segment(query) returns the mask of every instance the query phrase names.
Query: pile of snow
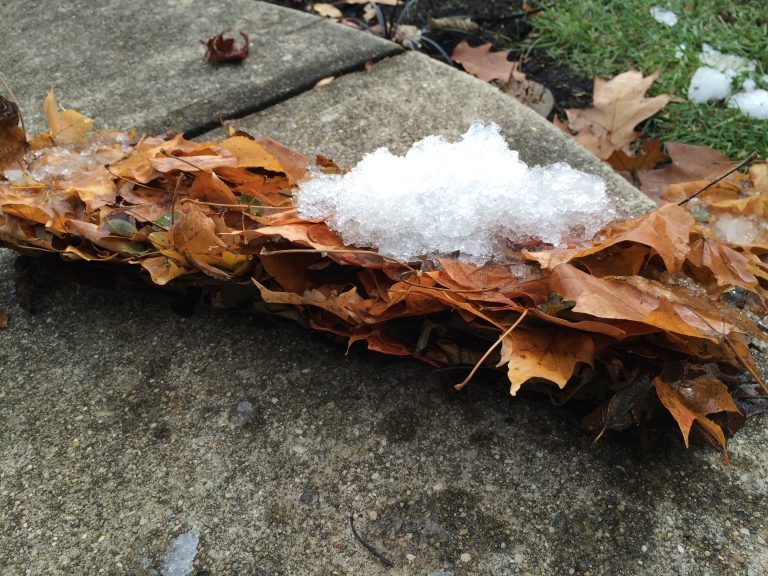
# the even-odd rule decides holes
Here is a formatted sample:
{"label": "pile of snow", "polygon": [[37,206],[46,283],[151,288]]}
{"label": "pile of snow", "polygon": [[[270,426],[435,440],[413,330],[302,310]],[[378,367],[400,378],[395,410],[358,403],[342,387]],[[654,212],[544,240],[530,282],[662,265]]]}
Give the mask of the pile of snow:
{"label": "pile of snow", "polygon": [[655,6],[650,9],[650,13],[657,22],[664,24],[671,27],[676,25],[678,21],[678,17],[675,13],[668,9],[657,6]]}
{"label": "pile of snow", "polygon": [[500,255],[498,249],[502,242],[525,243],[538,240],[557,246],[566,245],[566,237],[572,240],[588,240],[614,217],[603,181],[563,163],[529,168],[519,157],[518,152],[509,149],[497,126],[474,123],[458,142],[449,143],[440,136],[430,136],[418,142],[403,156],[394,155],[384,147],[366,156],[346,175],[319,174],[300,186],[297,202],[302,218],[322,218],[349,244],[376,248],[383,254],[402,260],[411,260],[419,256],[457,254],[462,261],[482,263]]}
{"label": "pile of snow", "polygon": [[198,529],[194,529],[184,533],[173,539],[164,557],[164,566],[162,570],[162,576],[186,576],[193,571],[193,562],[196,555],[199,542],[200,533]]}
{"label": "pile of snow", "polygon": [[[768,119],[768,91],[756,88],[758,82],[755,78],[756,66],[754,62],[736,55],[722,53],[705,43],[698,58],[702,65],[695,72],[689,85],[688,96],[692,102],[701,104],[713,101],[727,100],[729,108],[738,108],[746,117],[763,120]],[[741,82],[741,90],[732,95],[732,86]],[[768,86],[768,76],[763,75],[758,81]]]}

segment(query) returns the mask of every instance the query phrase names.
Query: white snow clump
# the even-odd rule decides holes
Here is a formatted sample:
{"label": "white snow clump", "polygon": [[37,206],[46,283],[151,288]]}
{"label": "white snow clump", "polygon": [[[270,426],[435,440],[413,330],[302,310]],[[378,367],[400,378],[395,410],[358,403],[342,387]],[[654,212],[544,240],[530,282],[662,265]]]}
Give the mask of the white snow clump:
{"label": "white snow clump", "polygon": [[530,168],[519,159],[518,152],[509,149],[496,124],[474,123],[458,142],[450,143],[435,134],[418,142],[403,156],[396,156],[383,147],[367,155],[349,173],[342,175],[319,174],[299,186],[297,202],[300,216],[304,218],[322,218],[348,244],[377,248],[382,254],[406,261],[420,256],[458,254],[460,260],[480,264],[500,255],[496,249],[504,242],[520,243],[538,240],[557,246],[565,245],[565,235],[574,240],[588,240],[615,216],[607,195],[605,183],[597,177],[577,170],[564,163]]}
{"label": "white snow clump", "polygon": [[678,21],[678,18],[676,14],[670,10],[659,6],[655,6],[650,9],[650,13],[657,22],[664,24],[671,27],[676,25]]}
{"label": "white snow clump", "polygon": [[695,72],[690,83],[688,93],[688,99],[697,104],[726,99],[731,95],[731,77],[713,68],[704,66],[698,68]]}
{"label": "white snow clump", "polygon": [[[688,97],[692,102],[700,104],[712,101],[727,100],[729,108],[738,108],[746,117],[761,120],[768,120],[768,91],[757,88],[757,82],[755,78],[756,64],[744,57],[722,53],[704,43],[699,58],[703,65],[696,70],[689,86]],[[737,80],[741,80],[741,91],[732,95],[732,85]],[[763,75],[759,81],[768,85],[768,75]]]}
{"label": "white snow clump", "polygon": [[193,562],[197,552],[197,548],[199,541],[200,532],[197,528],[185,533],[184,533],[173,539],[164,557],[164,566],[162,570],[162,576],[186,576],[193,571]]}
{"label": "white snow clump", "polygon": [[755,119],[764,120],[768,120],[768,91],[761,89],[753,89],[734,94],[728,102],[728,106],[732,108],[738,108],[745,116]]}

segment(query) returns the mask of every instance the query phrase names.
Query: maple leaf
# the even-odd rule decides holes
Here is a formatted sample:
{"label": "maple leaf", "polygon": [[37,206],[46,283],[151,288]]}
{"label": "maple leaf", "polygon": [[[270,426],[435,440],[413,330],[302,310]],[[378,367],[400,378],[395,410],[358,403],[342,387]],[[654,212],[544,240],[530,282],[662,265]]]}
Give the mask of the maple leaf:
{"label": "maple leaf", "polygon": [[205,56],[208,61],[218,63],[233,62],[235,63],[243,61],[249,55],[249,36],[245,33],[241,32],[239,33],[243,40],[243,46],[237,47],[234,38],[224,38],[225,31],[220,33],[209,38],[206,43],[206,52]]}
{"label": "maple leaf", "polygon": [[20,117],[17,105],[13,102],[6,99],[0,95],[0,171],[10,166],[18,160],[24,152],[27,146],[26,136],[24,131],[19,125]]}
{"label": "maple leaf", "polygon": [[726,439],[721,426],[709,418],[710,414],[722,412],[740,414],[726,386],[718,379],[711,376],[701,376],[691,379],[675,380],[663,374],[653,380],[659,399],[676,420],[681,431],[686,447],[688,446],[690,430],[694,423],[698,424],[705,433],[721,447],[725,458]]}
{"label": "maple leaf", "polygon": [[656,114],[670,101],[671,96],[664,94],[649,98],[643,96],[658,76],[658,71],[644,78],[640,71],[629,71],[618,75],[608,81],[595,77],[593,93],[593,107],[586,109],[566,109],[569,129],[574,133],[577,141],[601,159],[608,159],[617,149],[629,153],[628,145],[638,137],[635,127],[641,122]]}
{"label": "maple leaf", "polygon": [[578,363],[593,364],[596,347],[591,336],[582,332],[553,329],[533,329],[514,331],[502,338],[501,358],[497,366],[508,365],[508,378],[511,384],[510,394],[514,396],[524,383],[533,378],[542,378],[554,383],[560,388],[565,387]]}
{"label": "maple leaf", "polygon": [[508,60],[509,50],[505,51],[491,52],[491,44],[489,43],[476,47],[470,47],[466,40],[461,42],[454,48],[451,58],[462,65],[467,72],[486,82],[497,81],[505,82],[509,80],[516,63]]}

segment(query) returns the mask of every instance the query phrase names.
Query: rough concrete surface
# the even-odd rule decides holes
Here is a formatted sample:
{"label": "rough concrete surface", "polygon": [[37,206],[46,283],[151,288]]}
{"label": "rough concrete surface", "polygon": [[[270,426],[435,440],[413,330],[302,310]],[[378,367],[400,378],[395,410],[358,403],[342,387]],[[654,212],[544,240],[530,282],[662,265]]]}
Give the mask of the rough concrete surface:
{"label": "rough concrete surface", "polygon": [[[40,313],[31,316],[15,307],[9,280],[0,290],[0,308],[11,315],[9,328],[0,331],[0,565],[2,574],[160,574],[172,539],[199,529],[193,574],[408,574],[751,575],[768,573],[766,485],[768,428],[764,418],[756,418],[730,443],[734,471],[729,475],[716,452],[703,444],[686,451],[673,429],[656,430],[650,453],[643,459],[632,435],[610,436],[592,448],[592,438],[565,409],[530,399],[509,400],[502,378],[482,374],[463,394],[450,388],[464,372],[437,372],[414,361],[384,357],[356,348],[345,358],[343,347],[317,334],[240,312],[200,308],[187,320],[170,312],[167,297],[135,289],[100,290],[53,282],[40,293]],[[352,536],[349,515],[361,536],[395,565],[387,569]],[[12,253],[2,250],[0,277],[10,278]]]}
{"label": "rough concrete surface", "polygon": [[[175,0],[164,2],[104,0],[97,4],[83,0],[68,2],[0,0],[0,69],[14,90],[31,129],[38,130],[43,127],[41,108],[43,98],[53,84],[61,103],[96,119],[98,128],[137,128],[151,133],[192,129],[218,124],[216,113],[228,116],[253,111],[309,87],[324,77],[362,66],[366,61],[399,52],[399,46],[317,17],[252,0]],[[225,29],[250,34],[251,54],[242,64],[213,64],[206,62],[203,41]]]}
{"label": "rough concrete surface", "polygon": [[342,165],[354,165],[364,154],[386,145],[395,153],[404,153],[413,142],[432,134],[442,134],[449,139],[456,139],[475,121],[496,122],[512,148],[519,151],[521,159],[530,164],[549,164],[566,160],[575,167],[600,176],[606,180],[612,198],[623,213],[635,215],[651,210],[656,205],[608,167],[540,116],[490,85],[420,53],[409,52],[375,64],[371,70],[347,75],[326,86],[306,92],[285,102],[234,122],[238,128],[257,134],[270,135],[291,147],[312,155],[320,153],[332,158]]}
{"label": "rough concrete surface", "polygon": [[[756,417],[730,442],[733,470],[729,475],[716,452],[701,444],[686,450],[673,427],[651,429],[651,451],[643,458],[633,434],[609,435],[596,445],[569,411],[536,399],[509,399],[502,375],[480,374],[462,394],[451,388],[466,372],[434,370],[410,360],[383,357],[355,347],[347,357],[337,341],[249,313],[200,308],[188,319],[172,313],[168,296],[126,286],[103,291],[51,279],[38,288],[38,314],[22,312],[13,301],[13,253],[0,249],[0,310],[10,314],[9,327],[0,330],[0,574],[175,574],[218,575],[243,574],[564,575],[749,575],[768,574],[767,419]],[[15,22],[0,38],[0,64],[27,109],[55,82],[63,102],[94,116],[101,126],[136,126],[159,131],[208,120],[213,111],[253,109],[313,84],[315,79],[392,52],[391,45],[291,12],[253,2],[103,2],[97,11],[89,4],[0,2],[0,22]],[[401,152],[412,141],[434,131],[457,137],[473,119],[495,120],[529,163],[568,160],[584,169],[608,174],[597,162],[537,118],[485,85],[410,53],[377,64],[371,73],[349,75],[245,121],[246,126],[309,152],[322,152],[350,164],[371,148],[386,144]],[[201,62],[200,40],[227,25],[252,33],[252,54],[246,66],[216,68]],[[645,209],[635,192],[611,175],[611,186],[630,212]],[[350,515],[360,536],[393,564],[389,569],[352,535]]]}

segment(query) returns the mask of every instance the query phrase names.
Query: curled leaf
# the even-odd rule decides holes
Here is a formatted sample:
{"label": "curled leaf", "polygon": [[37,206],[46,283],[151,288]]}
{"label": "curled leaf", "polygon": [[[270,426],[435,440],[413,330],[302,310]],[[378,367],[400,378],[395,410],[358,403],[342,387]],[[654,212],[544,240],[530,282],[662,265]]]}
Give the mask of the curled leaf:
{"label": "curled leaf", "polygon": [[224,31],[206,40],[206,59],[210,62],[224,63],[225,62],[240,62],[248,56],[249,52],[249,36],[242,32],[239,33],[243,40],[243,46],[237,46],[234,38],[224,38]]}

